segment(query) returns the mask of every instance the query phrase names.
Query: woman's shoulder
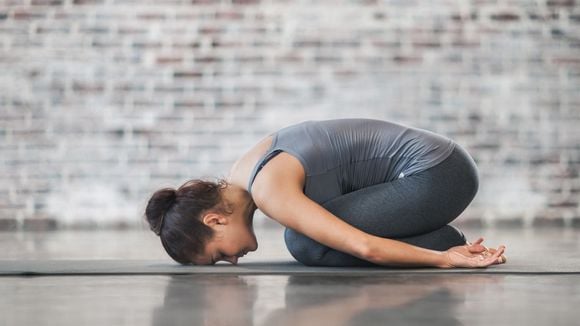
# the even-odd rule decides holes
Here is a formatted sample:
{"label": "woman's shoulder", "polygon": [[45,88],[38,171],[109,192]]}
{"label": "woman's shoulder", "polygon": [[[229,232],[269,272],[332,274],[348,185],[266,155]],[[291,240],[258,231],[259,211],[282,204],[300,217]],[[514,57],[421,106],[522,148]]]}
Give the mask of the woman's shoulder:
{"label": "woman's shoulder", "polygon": [[304,193],[306,177],[305,171],[300,161],[294,156],[285,152],[280,152],[267,163],[256,176],[253,182],[251,196],[258,206],[262,203],[277,195],[282,196],[290,196],[291,194]]}
{"label": "woman's shoulder", "polygon": [[287,152],[281,151],[267,161],[265,165],[253,177],[254,169],[271,147],[274,137],[272,134],[261,140],[240,157],[232,166],[229,173],[228,182],[235,184],[248,191],[248,186],[251,178],[254,177],[251,188],[251,194],[261,193],[275,191],[280,187],[290,187],[292,182],[300,186],[303,191],[306,173],[304,167],[297,157]]}
{"label": "woman's shoulder", "polygon": [[272,144],[272,135],[269,135],[261,140],[251,148],[247,151],[237,160],[234,163],[230,169],[228,177],[228,181],[232,183],[238,184],[246,190],[247,182],[254,167]]}

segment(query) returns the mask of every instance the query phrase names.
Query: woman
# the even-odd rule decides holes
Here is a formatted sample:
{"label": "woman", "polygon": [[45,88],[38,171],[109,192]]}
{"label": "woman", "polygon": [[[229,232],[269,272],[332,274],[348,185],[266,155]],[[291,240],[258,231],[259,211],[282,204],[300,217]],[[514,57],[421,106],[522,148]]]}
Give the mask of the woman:
{"label": "woman", "polygon": [[336,119],[317,121],[306,121],[286,127],[267,136],[234,163],[226,180],[211,181],[191,180],[177,189],[165,188],[154,193],[148,203],[145,214],[152,230],[158,234],[167,253],[181,264],[213,264],[223,259],[236,265],[239,258],[258,247],[252,224],[254,211],[258,208],[267,216],[285,225],[285,245],[296,260],[308,266],[427,266],[443,268],[460,267],[484,267],[505,262],[505,245],[497,249],[483,247],[481,237],[471,245],[457,228],[449,225],[470,203],[478,190],[478,175],[474,161],[465,150],[449,139],[429,131],[375,119]]}

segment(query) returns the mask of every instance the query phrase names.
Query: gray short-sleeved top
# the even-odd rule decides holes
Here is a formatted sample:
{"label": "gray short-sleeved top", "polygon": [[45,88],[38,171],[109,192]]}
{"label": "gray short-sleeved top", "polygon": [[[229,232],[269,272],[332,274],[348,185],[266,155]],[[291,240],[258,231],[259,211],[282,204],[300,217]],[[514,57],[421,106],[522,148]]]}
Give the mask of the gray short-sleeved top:
{"label": "gray short-sleeved top", "polygon": [[321,204],[335,197],[375,184],[387,182],[423,171],[441,162],[450,155],[456,143],[446,137],[429,131],[381,120],[369,119],[334,119],[332,120],[311,120],[288,126],[274,132],[271,146],[254,167],[249,179],[248,190],[251,194],[252,184],[258,172],[273,157],[283,151],[295,156],[303,165],[306,176],[304,194],[316,202]]}

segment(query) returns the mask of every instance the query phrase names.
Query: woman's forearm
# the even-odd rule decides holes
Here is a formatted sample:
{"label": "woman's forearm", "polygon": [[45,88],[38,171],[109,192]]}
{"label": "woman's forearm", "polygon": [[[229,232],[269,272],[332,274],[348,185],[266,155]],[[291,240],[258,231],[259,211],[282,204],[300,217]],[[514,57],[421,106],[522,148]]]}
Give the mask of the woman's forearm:
{"label": "woman's forearm", "polygon": [[418,266],[441,267],[445,265],[445,257],[443,252],[434,250],[427,249],[412,245],[396,240],[372,236],[369,239],[366,261],[367,260],[379,265],[396,266]]}

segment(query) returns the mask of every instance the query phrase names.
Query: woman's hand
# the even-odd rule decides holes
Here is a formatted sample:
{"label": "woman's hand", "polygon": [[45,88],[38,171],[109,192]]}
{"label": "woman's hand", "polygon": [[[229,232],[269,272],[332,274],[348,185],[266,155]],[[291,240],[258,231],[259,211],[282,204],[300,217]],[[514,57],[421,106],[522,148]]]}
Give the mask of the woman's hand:
{"label": "woman's hand", "polygon": [[458,267],[477,268],[486,267],[495,264],[504,264],[507,260],[503,254],[505,251],[505,246],[499,246],[497,250],[492,248],[487,248],[481,244],[484,239],[480,237],[476,242],[472,244],[468,242],[466,245],[458,246],[450,248],[442,253],[445,258],[445,264],[440,268],[453,268]]}

